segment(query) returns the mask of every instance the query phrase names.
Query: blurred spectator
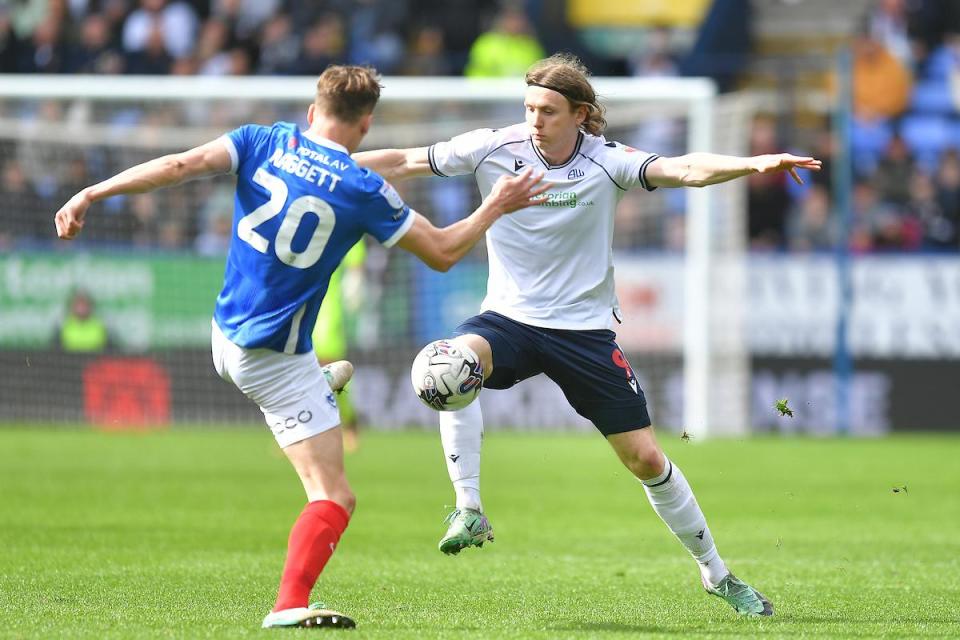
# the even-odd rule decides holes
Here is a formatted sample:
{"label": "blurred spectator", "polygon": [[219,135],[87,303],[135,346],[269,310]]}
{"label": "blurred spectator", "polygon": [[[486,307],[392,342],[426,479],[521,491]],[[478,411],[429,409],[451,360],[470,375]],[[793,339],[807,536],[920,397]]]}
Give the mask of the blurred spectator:
{"label": "blurred spectator", "polygon": [[140,0],[140,7],[128,16],[123,27],[123,47],[127,52],[134,53],[157,48],[157,43],[153,41],[159,36],[160,41],[159,45],[170,58],[183,58],[193,51],[198,29],[198,16],[190,5],[179,0],[171,2],[164,0]]}
{"label": "blurred spectator", "polygon": [[820,185],[830,194],[833,190],[833,164],[835,156],[836,140],[834,135],[830,128],[829,118],[828,117],[814,134],[814,141],[812,146],[806,153],[821,160],[823,168],[818,172],[807,172],[803,179],[812,185]]}
{"label": "blurred spectator", "polygon": [[200,66],[196,57],[192,56],[189,56],[172,61],[169,72],[170,75],[179,76],[197,75],[200,71]]}
{"label": "blurred spectator", "polygon": [[90,14],[85,17],[82,22],[79,41],[71,49],[66,62],[65,72],[74,73],[82,73],[89,74],[93,73],[118,74],[124,72],[124,60],[121,52],[114,47],[111,41],[110,25],[106,18],[99,14]]}
{"label": "blurred spectator", "polygon": [[469,77],[511,77],[522,76],[533,63],[546,56],[543,50],[533,33],[533,30],[524,12],[518,7],[509,5],[497,15],[492,29],[480,35],[473,44],[470,50],[465,75]]}
{"label": "blurred spectator", "polygon": [[910,200],[907,205],[912,234],[911,243],[914,247],[921,246],[926,249],[933,250],[953,249],[957,247],[957,220],[946,212],[937,196],[937,188],[932,178],[927,174],[917,171],[910,181]]}
{"label": "blurred spectator", "polygon": [[213,216],[208,219],[207,225],[197,237],[194,243],[194,250],[199,254],[205,256],[224,256],[228,251],[232,235],[232,217],[228,214],[221,213]]}
{"label": "blurred spectator", "polygon": [[303,37],[301,52],[290,67],[291,73],[301,75],[319,75],[329,64],[343,63],[345,54],[345,37],[343,23],[340,17],[335,14],[326,14],[310,27]]}
{"label": "blurred spectator", "polygon": [[452,66],[447,56],[444,55],[444,33],[435,26],[421,26],[415,30],[411,39],[408,52],[405,57],[401,72],[406,75],[417,76],[440,76],[452,74]]}
{"label": "blurred spectator", "polygon": [[157,247],[163,250],[178,250],[183,248],[186,244],[186,231],[183,224],[180,221],[173,219],[166,218],[159,221],[157,233]]}
{"label": "blurred spectator", "polygon": [[194,57],[198,66],[198,73],[202,75],[229,75],[232,67],[231,52],[228,46],[230,39],[230,27],[223,18],[211,18],[203,24],[197,44]]}
{"label": "blurred spectator", "polygon": [[868,34],[907,67],[912,66],[913,60],[912,44],[908,32],[909,20],[905,0],[878,0],[872,10],[867,17]]}
{"label": "blurred spectator", "polygon": [[709,5],[704,21],[698,30],[696,41],[681,63],[681,71],[684,76],[709,77],[713,79],[722,93],[734,89],[741,72],[749,62],[752,45],[753,8],[756,3],[749,0],[713,0]]}
{"label": "blurred spectator", "polygon": [[445,45],[445,57],[449,62],[455,75],[462,74],[467,62],[470,49],[481,32],[480,25],[488,24],[496,9],[499,0],[447,0],[440,2],[433,0],[409,0],[410,15],[427,18],[441,30]]}
{"label": "blurred spectator", "polygon": [[943,154],[939,163],[935,179],[938,202],[948,218],[955,220],[960,219],[960,154],[954,149]]}
{"label": "blurred spectator", "polygon": [[886,119],[901,116],[908,106],[912,87],[911,71],[879,42],[866,34],[861,34],[855,38],[853,49],[853,109],[856,118],[864,120]]}
{"label": "blurred spectator", "polygon": [[18,39],[13,27],[10,9],[8,6],[2,5],[0,8],[0,73],[11,73],[17,71],[18,59],[18,48],[19,44]]}
{"label": "blurred spectator", "polygon": [[268,20],[264,27],[260,44],[260,53],[257,68],[257,73],[267,75],[288,73],[294,67],[299,51],[300,43],[293,31],[291,17],[284,13],[279,13]]}
{"label": "blurred spectator", "polygon": [[660,27],[648,31],[643,41],[643,48],[629,58],[628,65],[632,75],[644,77],[668,77],[678,75],[678,61],[671,48],[671,30],[667,27]]}
{"label": "blurred spectator", "polygon": [[839,237],[838,218],[833,214],[828,191],[821,185],[814,184],[809,188],[801,201],[795,205],[790,214],[788,223],[789,249],[796,251],[812,251],[833,249]]}
{"label": "blurred spectator", "polygon": [[225,185],[219,185],[204,201],[203,209],[200,214],[202,222],[202,229],[194,243],[194,250],[205,256],[221,256],[227,253],[233,232],[232,225],[234,203],[232,187]]}
{"label": "blurred spectator", "polygon": [[227,74],[237,76],[251,74],[252,64],[251,56],[247,49],[237,46],[230,50],[229,55],[229,63],[226,70]]}
{"label": "blurred spectator", "polygon": [[960,32],[960,4],[954,0],[911,0],[907,5],[906,9],[915,45],[923,53],[931,52],[940,46],[946,33]]}
{"label": "blurred spectator", "polygon": [[38,239],[45,228],[49,232],[49,219],[41,220],[39,215],[43,208],[39,197],[28,181],[26,172],[19,162],[11,158],[4,163],[0,175],[0,199],[4,204],[0,218],[0,246],[10,245],[18,238]]}
{"label": "blurred spectator", "polygon": [[54,340],[58,347],[67,352],[76,353],[94,353],[101,352],[112,346],[112,338],[104,321],[95,315],[95,302],[88,292],[76,288],[69,298],[65,317],[57,328]]}
{"label": "blurred spectator", "polygon": [[[754,249],[774,249],[783,247],[785,242],[786,213],[790,205],[790,198],[784,173],[774,174],[754,174],[748,177],[748,229],[750,244]],[[749,155],[758,155],[778,152],[782,147],[777,138],[776,121],[773,116],[761,116],[755,119],[751,132],[750,150]]]}
{"label": "blurred spectator", "polygon": [[852,216],[849,248],[856,253],[893,249],[903,245],[903,227],[900,214],[893,206],[881,201],[873,185],[866,181],[858,181],[854,187],[852,203]]}
{"label": "blurred spectator", "polygon": [[[945,74],[951,93],[952,104],[954,111],[960,110],[960,32],[951,32],[944,35],[944,44],[937,52],[937,59],[942,66],[942,70]],[[932,79],[937,80],[936,76]]]}
{"label": "blurred spectator", "polygon": [[20,54],[20,71],[27,73],[60,73],[65,71],[65,46],[62,40],[62,31],[60,19],[55,14],[50,14],[45,20],[40,23],[34,31],[29,46],[23,48]]}
{"label": "blurred spectator", "polygon": [[165,46],[162,26],[158,23],[151,23],[149,27],[143,47],[128,55],[127,71],[132,74],[153,75],[161,75],[169,73],[172,67],[173,60]]}
{"label": "blurred spectator", "polygon": [[[633,54],[627,62],[629,70],[634,76],[649,77],[669,77],[678,75],[677,61],[671,50],[671,32],[669,28],[663,27],[649,30],[642,40],[642,48]],[[683,118],[653,116],[643,119],[633,134],[630,144],[641,149],[656,149],[663,155],[681,154],[677,142],[681,138],[678,134],[683,124]]]}
{"label": "blurred spectator", "polygon": [[155,193],[147,193],[130,197],[130,211],[132,215],[131,236],[132,243],[139,247],[147,247],[155,245],[155,240],[159,235],[160,220],[158,218],[158,207]]}
{"label": "blurred spectator", "polygon": [[56,23],[60,23],[64,16],[64,5],[62,0],[22,0],[15,2],[3,2],[9,7],[14,30],[20,40],[26,41],[39,27],[43,23],[51,20]]}
{"label": "blurred spectator", "polygon": [[368,64],[374,66],[383,74],[394,74],[401,64],[404,53],[404,43],[400,35],[407,16],[406,3],[393,0],[356,0],[349,14],[349,40],[350,44],[347,61],[352,64]]}
{"label": "blurred spectator", "polygon": [[911,188],[910,183],[915,171],[915,163],[910,150],[902,137],[895,135],[890,141],[872,177],[872,181],[881,199],[892,204],[903,205],[911,199]]}
{"label": "blurred spectator", "polygon": [[273,16],[278,14],[282,3],[281,0],[212,0],[212,15],[227,22],[231,27],[234,37],[244,43],[252,41],[256,35]]}

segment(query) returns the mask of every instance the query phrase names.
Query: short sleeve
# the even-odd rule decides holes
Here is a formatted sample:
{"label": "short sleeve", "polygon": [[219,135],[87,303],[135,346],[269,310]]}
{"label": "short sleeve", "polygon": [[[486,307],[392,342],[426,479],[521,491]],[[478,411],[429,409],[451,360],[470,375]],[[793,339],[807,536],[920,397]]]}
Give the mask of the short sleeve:
{"label": "short sleeve", "polygon": [[438,176],[445,177],[470,174],[474,172],[482,160],[491,152],[495,131],[491,129],[478,129],[457,136],[448,141],[435,144],[428,148],[428,158],[431,170]]}
{"label": "short sleeve", "polygon": [[367,202],[364,212],[365,231],[374,237],[382,244],[387,247],[391,247],[398,242],[413,224],[415,216],[409,207],[391,185],[376,174],[370,173],[370,179],[364,182],[370,187],[367,196]]}
{"label": "short sleeve", "polygon": [[262,142],[269,137],[269,128],[259,125],[244,125],[222,136],[221,140],[231,157],[231,172],[236,173],[246,159],[257,147]]}
{"label": "short sleeve", "polygon": [[638,186],[648,191],[653,191],[657,187],[649,185],[646,179],[646,171],[648,166],[660,156],[656,154],[645,152],[617,142],[605,142],[604,164],[610,172],[611,176],[618,186],[626,190]]}

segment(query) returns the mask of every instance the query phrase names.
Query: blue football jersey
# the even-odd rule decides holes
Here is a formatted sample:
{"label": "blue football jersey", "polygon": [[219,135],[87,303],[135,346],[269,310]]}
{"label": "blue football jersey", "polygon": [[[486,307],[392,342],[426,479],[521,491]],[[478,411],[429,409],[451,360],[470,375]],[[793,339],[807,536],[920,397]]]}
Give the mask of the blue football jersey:
{"label": "blue football jersey", "polygon": [[330,278],[348,250],[368,232],[386,247],[395,244],[412,225],[415,217],[397,193],[380,175],[358,166],[343,146],[326,139],[307,137],[295,124],[280,122],[271,126],[245,125],[221,137],[230,155],[237,178],[232,237],[226,263],[223,287],[217,299],[214,317],[225,337],[244,348],[264,348],[291,354],[312,352],[311,333]]}

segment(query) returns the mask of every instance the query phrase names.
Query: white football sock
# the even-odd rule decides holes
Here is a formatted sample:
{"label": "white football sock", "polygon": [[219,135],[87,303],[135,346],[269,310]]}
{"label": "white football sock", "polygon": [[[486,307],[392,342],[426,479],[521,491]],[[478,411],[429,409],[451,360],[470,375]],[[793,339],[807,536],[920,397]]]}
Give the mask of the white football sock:
{"label": "white football sock", "polygon": [[460,411],[439,412],[440,434],[449,476],[453,484],[456,495],[456,507],[460,509],[469,508],[482,511],[479,486],[480,482],[480,457],[483,429],[483,423],[480,403],[476,400]]}
{"label": "white football sock", "polygon": [[717,585],[728,572],[724,562],[719,555],[704,516],[687,481],[679,468],[665,457],[665,469],[661,475],[641,482],[649,500],[655,511],[698,563],[702,576],[712,585]]}

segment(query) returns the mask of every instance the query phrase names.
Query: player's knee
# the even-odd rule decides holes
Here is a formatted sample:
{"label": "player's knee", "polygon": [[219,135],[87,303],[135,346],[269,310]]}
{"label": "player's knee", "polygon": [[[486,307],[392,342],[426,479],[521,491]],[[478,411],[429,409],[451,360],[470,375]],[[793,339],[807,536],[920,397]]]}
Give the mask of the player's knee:
{"label": "player's knee", "polygon": [[637,448],[629,453],[631,454],[623,461],[629,470],[639,479],[644,480],[660,475],[663,471],[665,459],[658,447],[654,446]]}
{"label": "player's knee", "polygon": [[491,346],[487,340],[481,336],[476,334],[466,334],[450,339],[466,346],[475,352],[483,367],[484,379],[490,376],[493,367]]}

